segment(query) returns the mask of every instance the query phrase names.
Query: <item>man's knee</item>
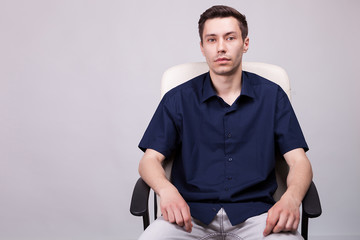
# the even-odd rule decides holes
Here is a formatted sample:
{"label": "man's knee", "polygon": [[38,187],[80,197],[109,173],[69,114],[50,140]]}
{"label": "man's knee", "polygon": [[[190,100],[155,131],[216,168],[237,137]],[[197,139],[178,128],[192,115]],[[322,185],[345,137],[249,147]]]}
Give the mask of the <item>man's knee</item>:
{"label": "man's knee", "polygon": [[273,233],[267,236],[264,240],[266,239],[267,240],[303,240],[303,238],[300,234],[299,232],[282,232],[278,233]]}

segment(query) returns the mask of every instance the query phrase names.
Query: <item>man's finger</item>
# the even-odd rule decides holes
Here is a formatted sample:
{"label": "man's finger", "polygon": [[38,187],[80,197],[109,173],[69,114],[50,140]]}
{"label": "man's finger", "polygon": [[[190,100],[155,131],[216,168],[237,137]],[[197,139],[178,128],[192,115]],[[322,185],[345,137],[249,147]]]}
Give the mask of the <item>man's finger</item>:
{"label": "man's finger", "polygon": [[165,209],[162,211],[162,215],[164,219],[164,220],[169,221],[167,211]]}
{"label": "man's finger", "polygon": [[274,234],[275,233],[278,233],[284,230],[285,230],[285,228],[287,223],[288,217],[286,215],[282,214],[281,214],[278,221],[273,229]]}
{"label": "man's finger", "polygon": [[263,234],[265,236],[269,235],[272,231],[277,222],[276,218],[274,218],[269,212],[267,218],[266,222],[266,226],[264,231]]}
{"label": "man's finger", "polygon": [[285,229],[283,230],[287,231],[291,231],[295,230],[293,229],[295,218],[294,216],[290,215],[287,220],[285,227]]}
{"label": "man's finger", "polygon": [[293,231],[297,230],[299,225],[300,219],[299,218],[295,218],[295,220],[293,224],[292,231]]}
{"label": "man's finger", "polygon": [[193,225],[192,224],[190,211],[188,207],[187,208],[183,208],[181,211],[184,222],[185,227],[184,227],[187,232],[191,232],[192,230]]}
{"label": "man's finger", "polygon": [[182,227],[184,226],[184,220],[182,215],[180,211],[181,210],[176,209],[175,208],[174,213],[176,224]]}
{"label": "man's finger", "polygon": [[172,223],[176,222],[175,221],[175,217],[173,211],[170,209],[167,210],[168,217],[168,221]]}

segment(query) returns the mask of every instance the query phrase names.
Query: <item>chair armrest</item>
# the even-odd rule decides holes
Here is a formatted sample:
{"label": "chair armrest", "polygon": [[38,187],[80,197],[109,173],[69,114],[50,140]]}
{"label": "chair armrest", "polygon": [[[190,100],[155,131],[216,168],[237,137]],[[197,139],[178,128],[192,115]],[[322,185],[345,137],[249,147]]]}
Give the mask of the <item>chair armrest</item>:
{"label": "chair armrest", "polygon": [[314,182],[311,182],[311,184],[303,200],[302,204],[303,214],[310,218],[314,218],[320,216],[322,212],[319,196],[315,185]]}
{"label": "chair armrest", "polygon": [[149,210],[148,209],[148,203],[150,188],[144,181],[142,178],[139,178],[136,183],[133,192],[130,209],[131,214],[132,214],[136,216],[144,216],[148,215]]}

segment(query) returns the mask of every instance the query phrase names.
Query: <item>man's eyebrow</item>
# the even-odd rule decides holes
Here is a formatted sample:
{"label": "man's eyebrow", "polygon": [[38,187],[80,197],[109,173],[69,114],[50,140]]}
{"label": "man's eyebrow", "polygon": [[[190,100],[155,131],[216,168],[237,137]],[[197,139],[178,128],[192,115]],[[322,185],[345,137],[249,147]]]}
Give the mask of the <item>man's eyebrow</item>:
{"label": "man's eyebrow", "polygon": [[[205,37],[211,37],[218,36],[218,34],[212,33],[210,34],[206,34]],[[226,36],[233,34],[238,34],[234,31],[231,31],[226,33],[223,35]]]}
{"label": "man's eyebrow", "polygon": [[205,37],[209,37],[218,36],[216,34],[206,34]]}
{"label": "man's eyebrow", "polygon": [[237,32],[233,31],[226,33],[225,36],[235,34],[236,36]]}

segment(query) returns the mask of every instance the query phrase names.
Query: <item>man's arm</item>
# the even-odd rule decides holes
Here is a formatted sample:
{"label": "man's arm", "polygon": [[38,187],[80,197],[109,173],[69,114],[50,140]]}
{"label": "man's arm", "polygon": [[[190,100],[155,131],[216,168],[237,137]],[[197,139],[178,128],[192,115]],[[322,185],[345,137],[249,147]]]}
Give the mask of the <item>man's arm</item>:
{"label": "man's arm", "polygon": [[162,162],[165,160],[165,156],[160,153],[156,151],[151,149],[147,149],[140,162],[139,167],[139,172],[144,181],[160,196],[160,206],[162,214],[165,220],[178,225],[184,227],[186,231],[191,232],[192,227],[190,210],[188,205],[180,194],[176,188],[166,177],[165,172],[162,166]]}
{"label": "man's arm", "polygon": [[309,187],[312,180],[312,170],[310,162],[302,148],[298,148],[284,154],[284,158],[289,166],[289,173],[287,179],[287,189],[279,201],[269,210],[265,229],[263,234],[266,236],[273,232],[275,233],[283,231],[293,231],[297,230],[300,219],[300,214],[299,209],[302,201]]}

